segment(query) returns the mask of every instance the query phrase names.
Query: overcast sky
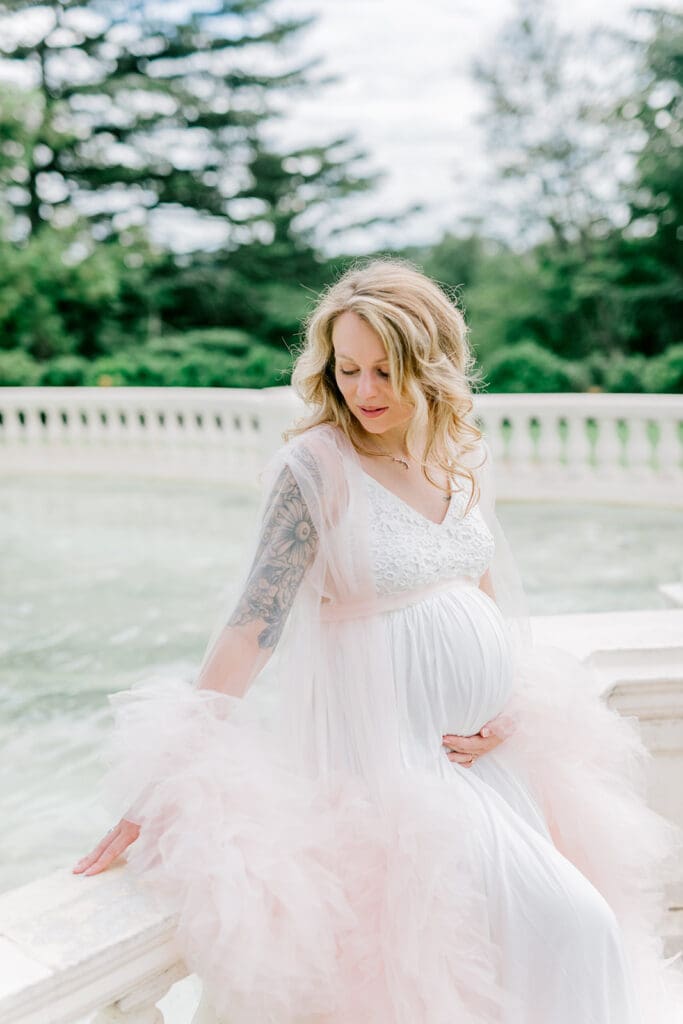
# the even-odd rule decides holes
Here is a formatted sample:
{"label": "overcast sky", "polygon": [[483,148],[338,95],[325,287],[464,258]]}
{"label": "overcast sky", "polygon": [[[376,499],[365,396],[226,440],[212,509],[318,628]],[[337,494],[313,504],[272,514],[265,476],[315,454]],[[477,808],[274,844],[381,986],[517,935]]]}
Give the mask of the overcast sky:
{"label": "overcast sky", "polygon": [[[358,216],[396,212],[417,201],[430,207],[401,228],[378,229],[372,241],[381,246],[392,242],[432,240],[465,213],[485,170],[480,131],[483,113],[482,97],[470,75],[471,60],[489,50],[504,20],[515,8],[514,0],[277,0],[279,10],[298,15],[316,13],[317,21],[290,51],[294,57],[323,57],[323,70],[340,75],[339,82],[298,101],[288,101],[287,121],[277,129],[278,137],[294,143],[351,132],[370,155],[373,168],[387,172],[379,190],[353,205]],[[562,25],[582,32],[606,25],[628,30],[634,25],[631,0],[573,0],[569,3],[547,0]],[[355,238],[345,236],[345,249],[367,249],[368,232]]]}

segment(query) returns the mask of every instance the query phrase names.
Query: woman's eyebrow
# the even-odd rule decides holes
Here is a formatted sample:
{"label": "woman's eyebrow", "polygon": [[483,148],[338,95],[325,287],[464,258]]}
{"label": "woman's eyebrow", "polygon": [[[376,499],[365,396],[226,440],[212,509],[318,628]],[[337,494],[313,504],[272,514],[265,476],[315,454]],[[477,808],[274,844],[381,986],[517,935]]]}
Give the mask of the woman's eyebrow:
{"label": "woman's eyebrow", "polygon": [[[351,363],[356,361],[350,356],[340,352],[335,354],[335,358],[343,358],[349,360]],[[373,365],[378,365],[385,362],[388,362],[389,360],[388,356],[386,356],[381,359],[376,361]]]}

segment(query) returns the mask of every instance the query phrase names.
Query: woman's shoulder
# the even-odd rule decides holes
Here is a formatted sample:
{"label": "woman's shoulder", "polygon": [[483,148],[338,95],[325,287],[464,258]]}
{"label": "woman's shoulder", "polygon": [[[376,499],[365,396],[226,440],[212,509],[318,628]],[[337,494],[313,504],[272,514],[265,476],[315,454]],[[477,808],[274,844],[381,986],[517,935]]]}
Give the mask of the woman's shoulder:
{"label": "woman's shoulder", "polygon": [[313,425],[302,430],[293,435],[286,441],[281,450],[285,457],[290,456],[296,458],[323,458],[330,453],[338,455],[344,451],[348,443],[342,430],[334,424],[326,422]]}

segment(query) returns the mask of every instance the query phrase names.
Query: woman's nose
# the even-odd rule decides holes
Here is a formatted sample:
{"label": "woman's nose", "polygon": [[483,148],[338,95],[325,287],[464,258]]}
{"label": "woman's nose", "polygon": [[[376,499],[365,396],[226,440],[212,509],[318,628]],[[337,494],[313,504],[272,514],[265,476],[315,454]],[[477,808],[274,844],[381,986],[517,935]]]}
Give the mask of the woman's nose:
{"label": "woman's nose", "polygon": [[375,382],[370,374],[366,376],[361,373],[357,386],[357,395],[362,398],[369,398],[375,394],[376,389]]}

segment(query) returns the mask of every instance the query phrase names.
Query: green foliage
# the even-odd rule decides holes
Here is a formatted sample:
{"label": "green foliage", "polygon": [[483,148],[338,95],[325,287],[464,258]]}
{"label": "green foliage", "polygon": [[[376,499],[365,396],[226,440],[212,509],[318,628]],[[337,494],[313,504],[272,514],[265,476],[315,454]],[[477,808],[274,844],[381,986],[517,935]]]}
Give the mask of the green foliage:
{"label": "green foliage", "polygon": [[171,387],[262,387],[286,384],[290,380],[291,358],[286,352],[261,344],[240,331],[207,329],[153,339],[148,345],[119,351],[115,356],[107,356],[88,363],[83,382],[88,385]]}
{"label": "green foliage", "polygon": [[8,351],[0,351],[0,386],[5,387],[28,386],[37,386],[40,381],[41,367],[32,357],[22,350],[12,350]]}
{"label": "green foliage", "polygon": [[59,356],[45,364],[42,363],[39,382],[41,386],[53,386],[58,387],[79,386],[85,383],[89,365],[88,361],[78,356],[72,355]]}
{"label": "green foliage", "polygon": [[232,328],[203,328],[150,339],[145,346],[147,351],[163,356],[182,357],[194,348],[209,353],[217,353],[238,357],[246,357],[254,343],[254,338],[244,331]]}
{"label": "green foliage", "polygon": [[585,367],[567,361],[542,348],[532,341],[526,341],[504,348],[493,354],[485,366],[485,374],[488,390],[493,392],[526,393],[567,392],[585,390],[589,383],[589,378]]}
{"label": "green foliage", "polygon": [[646,391],[654,393],[668,393],[683,394],[683,342],[672,346],[659,356],[649,361],[644,370],[644,376]]}
{"label": "green foliage", "polygon": [[646,391],[645,376],[648,361],[643,355],[618,355],[609,362],[606,368],[604,376],[604,389],[610,392],[625,393],[638,393]]}
{"label": "green foliage", "polygon": [[37,233],[22,247],[0,240],[0,347],[23,349],[40,362],[66,353],[89,358],[143,333],[150,297],[145,288],[147,268],[127,265],[134,253],[141,261],[147,258],[153,265],[153,259],[144,246],[141,251],[115,243],[96,245],[88,252],[75,229],[68,232],[57,232],[48,227]]}
{"label": "green foliage", "polygon": [[623,269],[624,290],[630,300],[630,313],[639,350],[646,354],[655,354],[678,342],[683,311],[683,260],[681,254],[683,235],[683,150],[680,127],[683,122],[683,12],[651,9],[647,12],[655,30],[645,45],[639,87],[618,109],[626,126],[635,124],[645,140],[638,154],[636,179],[628,194],[632,218],[623,233],[617,254]]}
{"label": "green foliage", "polygon": [[291,269],[283,255],[279,268],[273,254],[264,262],[269,263],[267,275],[250,247],[246,257],[243,250],[229,259],[219,254],[205,255],[192,262],[192,266],[171,272],[160,270],[158,274],[160,302],[159,311],[164,323],[173,330],[186,331],[202,325],[214,328],[229,326],[245,331],[252,337],[279,347],[289,346],[299,330],[302,319],[312,301],[311,297],[323,284],[323,267],[312,259],[297,281],[288,280]]}

